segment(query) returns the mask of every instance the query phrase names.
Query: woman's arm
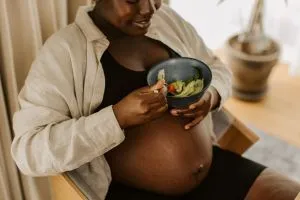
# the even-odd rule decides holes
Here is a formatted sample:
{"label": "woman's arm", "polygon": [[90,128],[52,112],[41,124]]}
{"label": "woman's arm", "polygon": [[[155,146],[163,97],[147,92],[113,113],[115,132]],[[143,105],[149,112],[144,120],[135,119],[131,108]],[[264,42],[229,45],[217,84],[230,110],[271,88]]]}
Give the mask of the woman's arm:
{"label": "woman's arm", "polygon": [[19,169],[25,174],[33,176],[45,176],[57,174],[66,171],[72,170],[102,155],[119,144],[124,140],[124,134],[119,125],[115,117],[111,106],[89,116],[82,116],[81,111],[83,98],[78,98],[76,93],[72,67],[70,61],[70,56],[66,50],[61,46],[55,44],[55,48],[49,47],[44,47],[42,52],[33,64],[27,78],[24,86],[19,94],[20,110],[14,114],[13,125],[15,136],[12,145],[12,155]]}
{"label": "woman's arm", "polygon": [[229,68],[221,62],[221,60],[213,54],[211,50],[207,48],[201,37],[199,36],[194,27],[187,22],[185,22],[186,26],[187,35],[187,39],[191,47],[195,53],[195,58],[199,59],[206,63],[210,67],[212,72],[211,93],[213,96],[214,104],[213,108],[219,107],[217,108],[220,109],[231,94],[232,80],[231,82],[232,74]]}

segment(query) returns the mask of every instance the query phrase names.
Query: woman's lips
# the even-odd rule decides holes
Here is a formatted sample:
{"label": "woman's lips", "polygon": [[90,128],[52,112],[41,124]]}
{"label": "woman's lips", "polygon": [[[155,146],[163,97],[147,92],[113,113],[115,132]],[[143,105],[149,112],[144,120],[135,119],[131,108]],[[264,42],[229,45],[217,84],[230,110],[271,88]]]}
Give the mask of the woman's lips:
{"label": "woman's lips", "polygon": [[133,24],[138,27],[144,29],[148,28],[150,26],[151,22],[150,20],[145,20],[143,21],[134,21]]}

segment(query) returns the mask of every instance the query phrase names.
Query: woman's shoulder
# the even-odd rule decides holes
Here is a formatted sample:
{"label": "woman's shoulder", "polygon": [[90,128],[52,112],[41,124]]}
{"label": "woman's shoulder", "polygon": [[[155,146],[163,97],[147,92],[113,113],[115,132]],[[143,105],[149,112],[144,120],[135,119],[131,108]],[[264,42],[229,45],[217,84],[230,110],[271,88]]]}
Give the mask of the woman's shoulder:
{"label": "woman's shoulder", "polygon": [[84,59],[83,56],[86,55],[86,46],[87,44],[86,39],[76,24],[72,23],[65,27],[60,29],[49,37],[44,43],[37,54],[35,61],[41,61],[44,63],[51,63],[55,62],[60,63],[70,63],[71,58],[76,58],[76,60]]}
{"label": "woman's shoulder", "polygon": [[157,28],[160,29],[170,29],[167,31],[172,31],[178,35],[178,34],[184,37],[185,34],[186,36],[186,33],[192,31],[189,29],[193,29],[192,25],[188,22],[178,13],[172,8],[169,5],[163,4],[159,10],[157,12],[155,18],[155,23]]}
{"label": "woman's shoulder", "polygon": [[158,13],[165,13],[165,14],[167,13],[172,15],[176,15],[180,16],[178,14],[170,5],[163,3],[160,8],[159,7]]}
{"label": "woman's shoulder", "polygon": [[155,15],[154,20],[155,27],[158,31],[171,37],[172,36],[179,38],[183,43],[187,42],[191,42],[190,39],[192,38],[186,37],[192,32],[194,32],[194,27],[181,16],[173,9],[168,5],[164,4],[160,8]]}
{"label": "woman's shoulder", "polygon": [[58,71],[57,68],[68,70],[72,69],[76,63],[81,63],[85,61],[86,51],[86,40],[83,35],[80,31],[76,24],[71,24],[59,30],[53,34],[45,41],[43,45],[38,52],[31,66],[32,70],[39,71]]}
{"label": "woman's shoulder", "polygon": [[179,24],[186,23],[186,22],[182,16],[181,16],[172,8],[168,5],[164,4],[162,4],[161,8],[157,11],[156,16],[156,18],[162,22],[167,23],[175,24]]}
{"label": "woman's shoulder", "polygon": [[63,28],[62,28],[50,36],[45,42],[42,49],[53,50],[57,51],[58,49],[62,49],[70,51],[70,50],[75,49],[86,49],[84,48],[79,48],[86,44],[86,39],[80,30],[78,26],[74,23],[72,23]]}

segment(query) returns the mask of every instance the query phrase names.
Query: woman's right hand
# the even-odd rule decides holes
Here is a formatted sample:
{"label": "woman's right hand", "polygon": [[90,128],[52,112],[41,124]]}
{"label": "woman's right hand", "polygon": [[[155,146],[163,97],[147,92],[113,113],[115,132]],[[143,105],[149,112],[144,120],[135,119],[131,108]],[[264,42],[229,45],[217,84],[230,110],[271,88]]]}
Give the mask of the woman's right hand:
{"label": "woman's right hand", "polygon": [[136,125],[142,124],[152,120],[162,115],[166,111],[168,107],[166,98],[163,91],[164,83],[163,79],[155,84],[156,85],[144,87],[136,90],[132,92],[120,101],[117,104],[113,105],[113,110],[116,117],[119,123],[121,128],[127,128]]}

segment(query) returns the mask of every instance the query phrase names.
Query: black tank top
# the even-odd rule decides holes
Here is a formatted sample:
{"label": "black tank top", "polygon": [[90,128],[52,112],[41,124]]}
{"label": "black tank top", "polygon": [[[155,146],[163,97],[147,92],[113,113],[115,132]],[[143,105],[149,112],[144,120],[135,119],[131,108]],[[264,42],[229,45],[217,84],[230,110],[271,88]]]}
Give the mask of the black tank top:
{"label": "black tank top", "polygon": [[[96,110],[96,112],[108,106],[113,105],[117,103],[126,96],[133,91],[137,89],[142,87],[147,86],[147,82],[146,78],[147,76],[148,70],[142,71],[134,71],[127,68],[118,63],[108,51],[105,51],[101,59],[101,61],[105,77],[105,87],[104,96],[101,104]],[[170,57],[178,57],[179,55],[168,47],[166,47],[168,51]]]}

